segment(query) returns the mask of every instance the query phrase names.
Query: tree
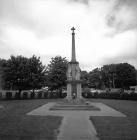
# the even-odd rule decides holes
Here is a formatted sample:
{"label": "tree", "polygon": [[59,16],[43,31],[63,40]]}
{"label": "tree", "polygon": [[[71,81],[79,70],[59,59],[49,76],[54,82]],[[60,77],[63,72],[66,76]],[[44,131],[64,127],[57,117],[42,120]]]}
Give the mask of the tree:
{"label": "tree", "polygon": [[55,58],[51,58],[50,64],[48,66],[48,85],[51,90],[55,90],[58,89],[62,90],[63,87],[66,86],[66,82],[67,78],[66,75],[68,60],[67,62],[66,58],[62,58],[61,56],[56,56]]}
{"label": "tree", "polygon": [[89,81],[89,75],[87,71],[81,71],[81,77],[82,83],[82,87],[88,87]]}
{"label": "tree", "polygon": [[45,76],[46,71],[46,67],[44,66],[40,60],[40,57],[36,57],[34,54],[31,58],[30,57],[28,61],[29,75],[29,80],[28,78],[29,85],[34,92],[34,89],[38,89],[45,85],[46,75]]}
{"label": "tree", "polygon": [[7,61],[4,59],[0,59],[0,89],[4,89],[5,86],[4,81],[4,70],[5,70],[7,65]]}
{"label": "tree", "polygon": [[136,85],[137,83],[137,69],[136,71]]}
{"label": "tree", "polygon": [[116,83],[117,85],[115,86],[125,88],[129,88],[129,86],[135,86],[136,84],[136,71],[134,67],[134,66],[131,65],[127,63],[119,63],[121,64],[117,64],[116,69],[116,73],[118,78],[116,79]]}
{"label": "tree", "polygon": [[90,73],[89,71],[89,75],[90,87],[98,88],[102,88],[102,81],[101,77],[102,79],[101,74],[101,70],[98,68],[93,69]]}
{"label": "tree", "polygon": [[106,87],[113,88],[111,87],[115,88],[115,79],[117,78],[116,69],[117,64],[112,64],[108,65],[104,65],[101,69],[102,76],[102,80],[103,80]]}
{"label": "tree", "polygon": [[4,77],[7,90],[8,89],[19,89],[21,91],[22,89],[26,89],[26,86],[28,86],[26,80],[27,78],[28,80],[28,75],[27,70],[28,72],[27,67],[28,69],[27,64],[27,58],[23,57],[24,56],[20,56],[14,57],[16,56],[11,56],[9,60],[7,60],[7,64],[6,68],[4,72]]}
{"label": "tree", "polygon": [[7,89],[18,89],[20,93],[22,91],[20,90],[33,89],[42,87],[43,83],[45,70],[45,66],[43,66],[41,60],[40,62],[40,57],[37,58],[37,57],[33,55],[31,58],[27,58],[22,56],[16,56],[18,57],[12,56],[11,56],[9,60],[7,60],[6,70],[5,68],[4,72],[4,76],[5,84]]}
{"label": "tree", "polygon": [[133,86],[136,85],[136,72],[135,68],[131,65],[127,63],[118,63],[120,64],[115,64],[105,65],[101,68],[102,74],[102,79],[104,82],[106,87],[113,88],[129,88],[129,86]]}

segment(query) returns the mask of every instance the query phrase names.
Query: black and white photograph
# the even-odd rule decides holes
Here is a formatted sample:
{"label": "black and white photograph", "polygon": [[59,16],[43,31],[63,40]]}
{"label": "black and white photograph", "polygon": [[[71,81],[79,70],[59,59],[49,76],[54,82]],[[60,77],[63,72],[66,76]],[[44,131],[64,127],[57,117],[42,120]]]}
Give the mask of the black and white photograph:
{"label": "black and white photograph", "polygon": [[137,0],[0,0],[0,140],[137,140]]}

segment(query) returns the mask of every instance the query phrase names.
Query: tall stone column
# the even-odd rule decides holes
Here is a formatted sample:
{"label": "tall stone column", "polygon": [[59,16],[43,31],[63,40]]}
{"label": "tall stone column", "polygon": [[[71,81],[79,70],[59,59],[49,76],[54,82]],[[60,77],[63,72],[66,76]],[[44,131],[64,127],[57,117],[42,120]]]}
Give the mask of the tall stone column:
{"label": "tall stone column", "polygon": [[71,28],[72,32],[72,56],[71,60],[72,62],[76,62],[76,58],[75,45],[75,33],[74,32],[75,28],[73,27]]}
{"label": "tall stone column", "polygon": [[81,87],[80,72],[79,64],[76,60],[75,44],[75,34],[74,32],[75,28],[73,27],[71,28],[72,32],[72,53],[71,60],[68,65],[67,76],[67,99],[72,99],[74,94],[75,94],[76,98],[80,98],[82,97],[81,94]]}

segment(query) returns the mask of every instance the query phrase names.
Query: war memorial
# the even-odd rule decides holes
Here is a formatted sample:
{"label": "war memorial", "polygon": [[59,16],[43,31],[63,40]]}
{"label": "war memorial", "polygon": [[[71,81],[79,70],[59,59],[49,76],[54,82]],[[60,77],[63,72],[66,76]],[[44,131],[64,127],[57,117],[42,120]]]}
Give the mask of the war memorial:
{"label": "war memorial", "polygon": [[75,44],[75,28],[73,27],[71,28],[72,32],[72,53],[71,60],[68,65],[67,76],[67,99],[72,99],[73,96],[77,96],[73,98],[76,98],[80,99],[82,96],[81,97],[82,92],[81,87],[80,72],[79,64],[76,60]]}
{"label": "war memorial", "polygon": [[136,113],[137,113],[133,107],[137,103],[130,101],[128,103],[125,101],[113,100],[109,101],[90,99],[84,99],[82,96],[82,90],[81,83],[82,85],[81,75],[81,71],[79,65],[79,63],[76,58],[75,35],[75,29],[76,28],[72,27],[72,49],[71,60],[68,64],[67,75],[67,94],[66,98],[57,100],[39,99],[41,100],[22,100],[18,101],[14,100],[12,102],[6,101],[0,102],[0,139],[9,140],[16,140],[25,139],[34,140],[32,139],[41,140],[55,140],[53,139],[62,140],[132,140],[136,140],[136,125]]}
{"label": "war memorial", "polygon": [[38,108],[31,111],[32,112],[27,113],[27,115],[46,116],[50,115],[53,116],[63,116],[62,124],[61,125],[59,129],[59,133],[57,136],[57,140],[99,140],[96,130],[93,124],[90,120],[90,116],[102,116],[123,117],[127,117],[123,113],[119,112],[104,104],[100,103],[89,102],[82,98],[81,91],[81,86],[80,71],[79,64],[76,60],[75,41],[75,31],[74,33],[75,28],[73,27],[71,28],[72,32],[72,55],[71,60],[68,65],[67,76],[67,97],[61,101],[59,102],[51,102]]}

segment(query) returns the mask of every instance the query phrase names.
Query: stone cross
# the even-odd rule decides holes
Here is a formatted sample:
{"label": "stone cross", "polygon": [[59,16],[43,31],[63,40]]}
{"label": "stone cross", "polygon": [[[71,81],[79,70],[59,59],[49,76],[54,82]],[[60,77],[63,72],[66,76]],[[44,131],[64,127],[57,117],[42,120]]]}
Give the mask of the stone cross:
{"label": "stone cross", "polygon": [[75,29],[74,27],[73,27],[71,28],[72,32],[73,34]]}

